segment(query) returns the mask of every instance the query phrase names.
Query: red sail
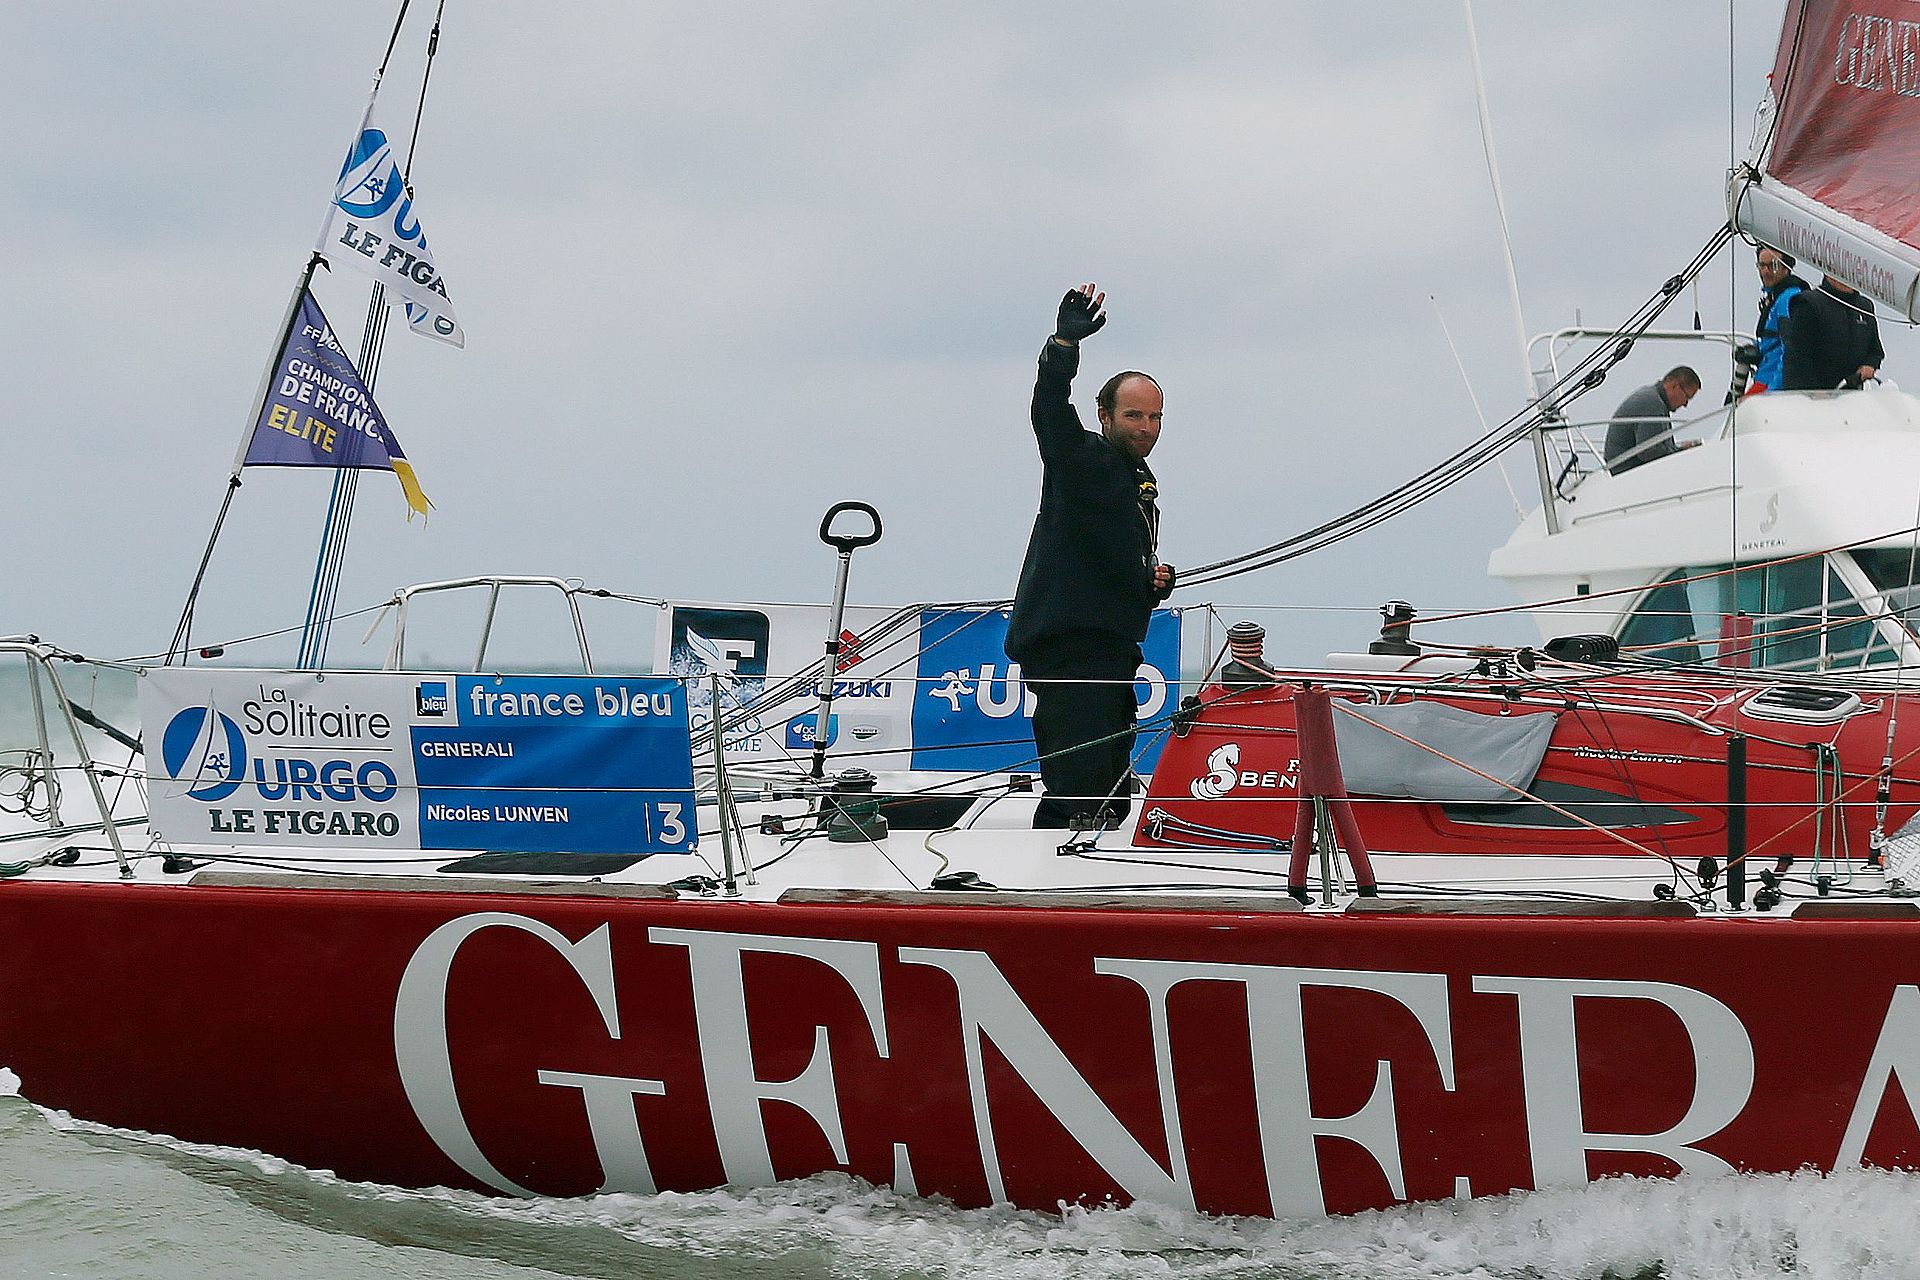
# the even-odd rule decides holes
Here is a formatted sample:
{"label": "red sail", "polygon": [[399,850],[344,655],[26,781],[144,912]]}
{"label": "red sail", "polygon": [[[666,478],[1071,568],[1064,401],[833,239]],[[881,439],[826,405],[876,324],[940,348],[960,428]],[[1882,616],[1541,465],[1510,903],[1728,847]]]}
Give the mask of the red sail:
{"label": "red sail", "polygon": [[1920,5],[1908,0],[1789,0],[1754,159],[1736,174],[1731,192],[1735,225],[1764,242],[1801,257],[1825,273],[1836,275],[1913,319],[1920,279],[1920,200],[1916,199],[1915,175],[1920,172]]}

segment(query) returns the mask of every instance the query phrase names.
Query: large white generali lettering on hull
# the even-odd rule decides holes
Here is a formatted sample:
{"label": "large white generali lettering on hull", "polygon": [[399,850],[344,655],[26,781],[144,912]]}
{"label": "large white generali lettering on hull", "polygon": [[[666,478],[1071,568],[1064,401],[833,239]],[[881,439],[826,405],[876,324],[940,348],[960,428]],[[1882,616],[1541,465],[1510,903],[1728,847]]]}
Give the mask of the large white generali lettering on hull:
{"label": "large white generali lettering on hull", "polygon": [[[1138,987],[1151,1047],[1137,1066],[1158,1092],[1156,1131],[1143,1139],[1124,1123],[984,950],[654,926],[646,929],[645,945],[685,951],[701,1087],[676,1100],[663,1079],[586,1072],[566,1061],[534,1064],[540,1085],[579,1091],[582,1119],[604,1171],[603,1193],[656,1190],[639,1096],[705,1109],[728,1182],[765,1185],[776,1177],[762,1103],[780,1101],[806,1115],[844,1166],[850,1131],[870,1136],[887,1121],[884,1100],[837,1084],[835,1054],[872,1053],[890,1060],[916,1051],[888,1026],[883,974],[896,965],[937,970],[950,978],[971,1114],[956,1123],[970,1129],[991,1198],[1009,1199],[993,1109],[1008,1076],[987,1070],[985,1048],[1131,1198],[1195,1208],[1180,1081],[1202,1079],[1207,1070],[1180,1065],[1192,1048],[1170,1032],[1169,1001],[1187,983],[1236,987],[1244,1006],[1260,1164],[1276,1216],[1325,1214],[1321,1138],[1340,1138],[1367,1154],[1396,1198],[1407,1198],[1401,1127],[1427,1122],[1400,1113],[1395,1072],[1437,1073],[1441,1090],[1456,1092],[1455,1010],[1447,974],[1119,957],[1094,957],[1089,973],[1059,972],[1060,983],[1107,975]],[[1739,1016],[1708,993],[1673,983],[1578,977],[1474,976],[1469,997],[1512,1001],[1534,1187],[1585,1183],[1590,1153],[1649,1152],[1697,1175],[1733,1172],[1729,1162],[1701,1147],[1739,1117],[1754,1094],[1755,1049]],[[602,924],[575,942],[541,920],[489,911],[455,918],[435,929],[414,951],[395,994],[394,1047],[402,1084],[415,1115],[440,1149],[475,1180],[505,1193],[534,1194],[503,1173],[467,1123],[448,1039],[449,987],[457,954],[484,930],[513,930],[544,941],[591,996],[606,1036],[660,1053],[660,1027],[622,1027],[612,924]],[[1628,1001],[1677,1021],[1693,1070],[1684,1113],[1637,1132],[1594,1131],[1586,1126],[1577,1009]],[[1309,1080],[1310,1025],[1304,1013],[1309,990],[1371,992],[1410,1014],[1420,1036],[1377,1065],[1361,1105],[1344,1115],[1327,1115]],[[854,996],[861,1017],[818,1023],[805,1067],[786,1080],[761,1076],[754,1027],[768,1020],[747,997],[745,968],[757,954],[803,958],[810,978],[778,992],[785,1023],[816,995],[822,1018]],[[1834,1164],[1859,1164],[1870,1124],[1890,1083],[1920,1071],[1920,990],[1898,987]],[[894,1184],[915,1191],[910,1145],[895,1138]],[[1474,1193],[1467,1176],[1454,1175],[1456,1194]]]}
{"label": "large white generali lettering on hull", "polygon": [[143,671],[138,694],[148,742],[150,824],[156,836],[177,842],[341,848],[492,850],[635,854],[689,850],[697,839],[686,694],[680,681],[652,676],[468,676],[371,672],[337,673],[161,668]]}

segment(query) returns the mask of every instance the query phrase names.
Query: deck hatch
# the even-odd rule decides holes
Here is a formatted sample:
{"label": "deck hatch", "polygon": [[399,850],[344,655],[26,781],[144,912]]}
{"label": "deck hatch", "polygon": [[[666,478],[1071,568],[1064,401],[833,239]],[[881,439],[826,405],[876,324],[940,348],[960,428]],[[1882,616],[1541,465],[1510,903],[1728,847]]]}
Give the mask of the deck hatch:
{"label": "deck hatch", "polygon": [[1836,688],[1802,685],[1776,685],[1750,696],[1741,707],[1742,713],[1750,718],[1800,724],[1823,725],[1840,723],[1861,710],[1863,703],[1856,693]]}

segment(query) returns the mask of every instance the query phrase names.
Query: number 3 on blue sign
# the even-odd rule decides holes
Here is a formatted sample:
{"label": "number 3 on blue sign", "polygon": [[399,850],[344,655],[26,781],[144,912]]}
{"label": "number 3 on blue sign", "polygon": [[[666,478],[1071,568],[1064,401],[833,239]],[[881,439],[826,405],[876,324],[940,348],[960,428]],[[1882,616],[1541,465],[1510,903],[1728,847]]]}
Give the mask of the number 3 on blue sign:
{"label": "number 3 on blue sign", "polygon": [[658,803],[662,823],[660,837],[664,843],[679,844],[685,840],[687,832],[680,815],[684,807],[681,803]]}

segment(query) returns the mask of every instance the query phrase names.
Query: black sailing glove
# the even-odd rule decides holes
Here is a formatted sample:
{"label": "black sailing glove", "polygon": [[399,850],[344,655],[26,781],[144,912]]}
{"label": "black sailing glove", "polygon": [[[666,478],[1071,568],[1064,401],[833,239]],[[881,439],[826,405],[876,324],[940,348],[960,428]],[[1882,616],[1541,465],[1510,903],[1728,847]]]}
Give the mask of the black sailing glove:
{"label": "black sailing glove", "polygon": [[1060,305],[1055,335],[1063,341],[1075,343],[1101,329],[1108,318],[1094,297],[1075,288],[1067,292]]}

